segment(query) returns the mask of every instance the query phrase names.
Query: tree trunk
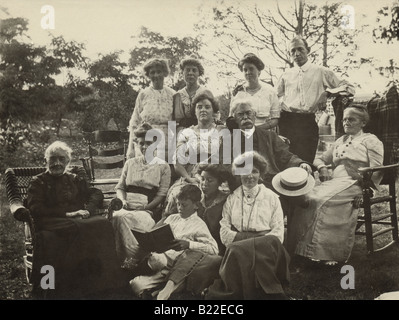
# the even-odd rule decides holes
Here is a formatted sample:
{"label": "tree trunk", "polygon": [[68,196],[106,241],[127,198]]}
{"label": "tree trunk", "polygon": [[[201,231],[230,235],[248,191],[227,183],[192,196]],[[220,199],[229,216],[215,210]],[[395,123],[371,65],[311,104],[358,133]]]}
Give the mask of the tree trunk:
{"label": "tree trunk", "polygon": [[325,13],[323,19],[324,28],[323,35],[323,65],[324,67],[328,67],[327,56],[328,35],[328,7],[327,5],[323,8],[325,9]]}
{"label": "tree trunk", "polygon": [[299,7],[297,21],[298,22],[297,29],[297,35],[302,36],[303,36],[303,22],[304,4],[304,0],[299,0]]}

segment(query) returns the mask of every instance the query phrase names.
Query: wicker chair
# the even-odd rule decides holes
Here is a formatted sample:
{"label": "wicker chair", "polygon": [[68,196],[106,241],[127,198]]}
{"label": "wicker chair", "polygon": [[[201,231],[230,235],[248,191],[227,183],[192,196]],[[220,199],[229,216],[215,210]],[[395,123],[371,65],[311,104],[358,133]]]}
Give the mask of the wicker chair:
{"label": "wicker chair", "polygon": [[[24,223],[25,231],[24,229],[25,237],[25,251],[24,260],[26,276],[28,283],[31,283],[32,260],[34,252],[35,236],[35,224],[29,210],[25,207],[26,203],[27,193],[28,188],[33,177],[45,171],[47,169],[43,167],[23,167],[18,168],[8,168],[5,173],[5,178],[6,190],[10,208],[10,210],[15,219]],[[88,180],[85,169],[80,166],[71,166],[70,171]],[[98,214],[108,215],[109,201],[104,201],[103,206],[98,212]]]}

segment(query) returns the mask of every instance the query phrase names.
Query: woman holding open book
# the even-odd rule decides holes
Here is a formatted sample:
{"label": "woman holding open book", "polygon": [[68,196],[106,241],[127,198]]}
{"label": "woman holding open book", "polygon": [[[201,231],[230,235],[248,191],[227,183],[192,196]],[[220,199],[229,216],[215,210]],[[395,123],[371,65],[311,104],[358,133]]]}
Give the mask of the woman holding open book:
{"label": "woman holding open book", "polygon": [[117,254],[121,261],[127,258],[134,258],[138,247],[137,242],[131,231],[133,227],[144,231],[148,231],[154,227],[156,218],[154,215],[158,207],[164,200],[170,184],[171,176],[170,166],[164,161],[156,157],[153,158],[150,163],[147,163],[145,155],[148,146],[154,142],[145,140],[146,133],[153,128],[149,124],[144,123],[135,130],[136,143],[140,149],[142,155],[127,160],[124,167],[119,181],[115,188],[118,197],[122,202],[123,206],[121,210],[114,212],[112,221],[115,233]]}

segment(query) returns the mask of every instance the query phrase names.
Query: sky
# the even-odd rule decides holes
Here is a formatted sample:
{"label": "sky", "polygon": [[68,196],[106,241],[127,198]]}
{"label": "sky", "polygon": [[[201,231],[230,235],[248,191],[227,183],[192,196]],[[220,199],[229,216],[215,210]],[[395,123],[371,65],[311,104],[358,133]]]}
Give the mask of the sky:
{"label": "sky", "polygon": [[[63,35],[67,41],[73,40],[85,43],[87,56],[92,59],[96,59],[99,53],[105,54],[119,50],[125,50],[120,59],[127,61],[129,50],[134,47],[134,41],[131,37],[138,34],[141,26],[146,26],[152,31],[159,32],[166,36],[195,36],[194,25],[199,20],[198,9],[209,8],[215,4],[215,0],[60,0],[1,0],[0,6],[8,9],[9,16],[0,10],[0,19],[11,17],[23,17],[29,19],[29,41],[38,45],[45,45],[50,42],[49,31],[55,36]],[[376,0],[349,0],[342,3],[352,5],[355,10],[355,22],[358,27],[362,23],[375,24],[375,19],[379,8],[386,4],[391,5],[394,0],[378,0],[378,6]],[[362,55],[372,57],[377,57],[385,61],[393,56],[395,51],[394,46],[385,47],[373,44],[369,34],[364,34],[359,43],[359,49]],[[371,88],[380,90],[386,85],[382,81],[377,81],[374,74],[370,76],[368,70],[360,70],[350,75],[356,80],[361,81],[365,92],[371,92]],[[47,12],[41,12],[42,7],[47,5],[53,6],[55,15],[54,19],[55,25],[53,30],[46,30],[42,28],[42,21]],[[237,3],[242,6],[256,3],[265,8],[275,6],[275,0],[224,0],[230,3]],[[278,2],[282,9],[291,4],[292,0],[279,0]],[[327,1],[319,0],[312,0],[319,4]],[[212,72],[208,72],[212,82]]]}

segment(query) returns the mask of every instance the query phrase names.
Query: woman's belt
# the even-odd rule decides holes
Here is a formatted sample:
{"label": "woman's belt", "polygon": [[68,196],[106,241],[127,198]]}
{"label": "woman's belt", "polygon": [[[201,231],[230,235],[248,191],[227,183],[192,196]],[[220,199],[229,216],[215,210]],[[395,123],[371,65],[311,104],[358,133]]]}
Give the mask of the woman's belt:
{"label": "woman's belt", "polygon": [[309,119],[314,120],[315,118],[315,113],[305,113],[289,112],[282,110],[280,114],[280,117],[283,117],[288,119],[295,118],[296,120],[301,119],[299,120],[305,119]]}
{"label": "woman's belt", "polygon": [[131,185],[126,187],[126,192],[133,193],[137,193],[142,194],[148,197],[148,202],[151,202],[155,197],[157,193],[158,189],[156,188],[149,189],[147,188],[137,186],[133,186]]}

